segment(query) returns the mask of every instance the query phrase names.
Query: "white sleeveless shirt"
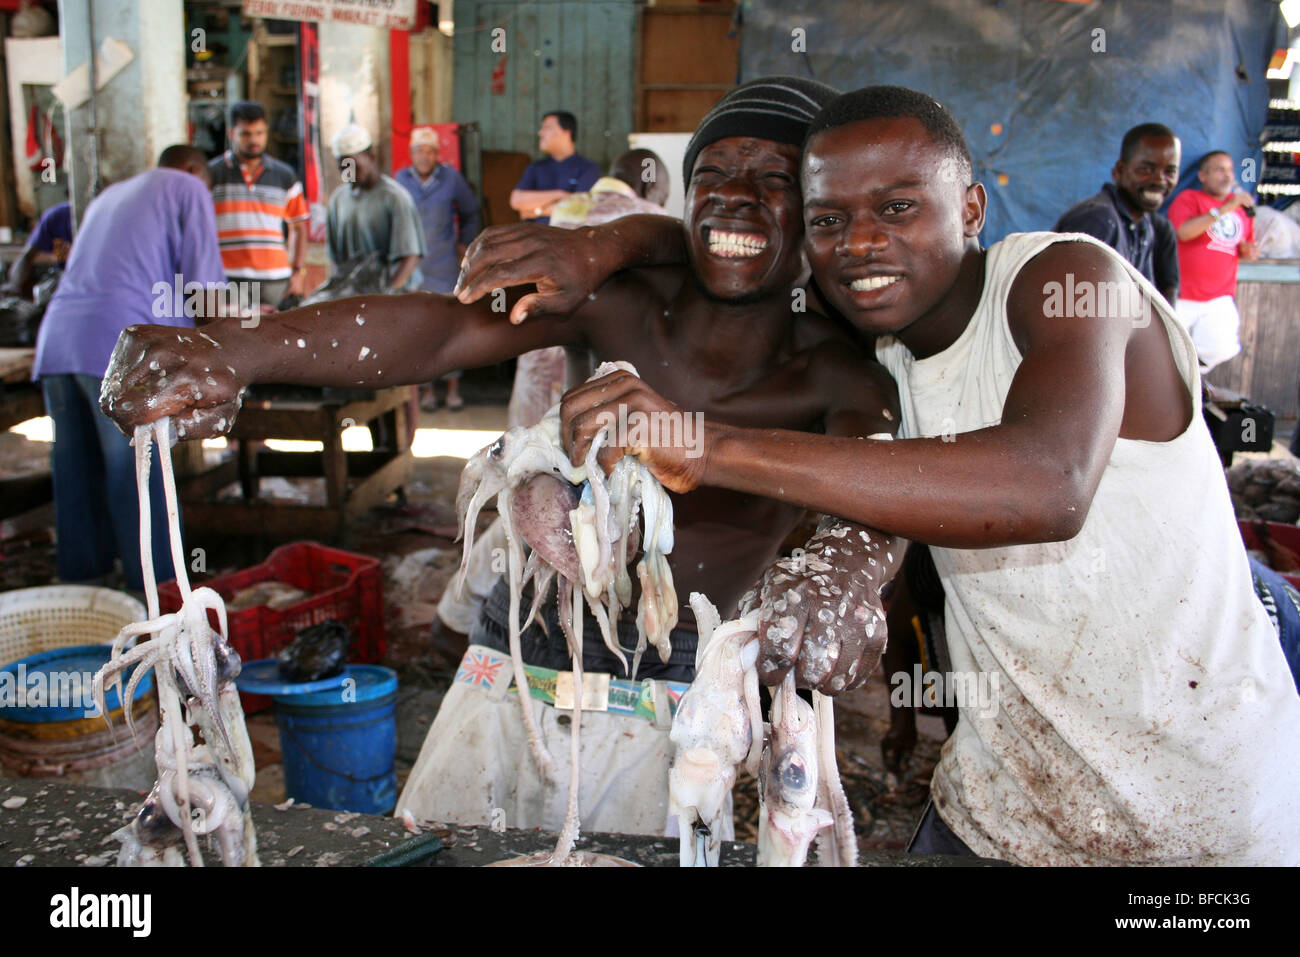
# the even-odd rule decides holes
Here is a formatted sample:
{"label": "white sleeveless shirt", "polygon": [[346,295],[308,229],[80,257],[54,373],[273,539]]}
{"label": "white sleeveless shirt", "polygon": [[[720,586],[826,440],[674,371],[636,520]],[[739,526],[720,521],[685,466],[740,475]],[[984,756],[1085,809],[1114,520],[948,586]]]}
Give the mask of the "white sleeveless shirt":
{"label": "white sleeveless shirt", "polygon": [[[986,708],[968,699],[934,774],[931,794],[941,817],[974,852],[1023,864],[1300,864],[1300,700],[1270,621],[1255,595],[1220,462],[1201,418],[1200,383],[1192,341],[1151,285],[1125,262],[1124,267],[1152,302],[1169,335],[1179,372],[1194,397],[1191,423],[1169,443],[1118,439],[1080,533],[1071,541],[976,550],[932,548],[946,594],[946,623],[953,673],[981,674],[994,693]],[[984,291],[969,325],[949,349],[919,361],[892,336],[878,341],[877,355],[898,382],[902,438],[932,437],[981,429],[1001,422],[1004,400],[1022,357],[1010,333],[1006,305],[1012,283],[1026,262],[1062,236],[1051,233],[1014,234],[987,250]],[[1108,249],[1089,236],[1068,235]]]}

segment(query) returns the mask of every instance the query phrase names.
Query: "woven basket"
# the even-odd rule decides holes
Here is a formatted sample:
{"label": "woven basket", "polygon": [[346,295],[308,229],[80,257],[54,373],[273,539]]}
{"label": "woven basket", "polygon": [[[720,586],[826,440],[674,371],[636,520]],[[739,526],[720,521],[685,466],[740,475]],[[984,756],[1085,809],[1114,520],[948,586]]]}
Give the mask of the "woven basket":
{"label": "woven basket", "polygon": [[123,626],[146,619],[146,610],[141,602],[124,593],[100,587],[67,585],[21,589],[0,594],[0,667],[41,651],[76,645],[110,643]]}

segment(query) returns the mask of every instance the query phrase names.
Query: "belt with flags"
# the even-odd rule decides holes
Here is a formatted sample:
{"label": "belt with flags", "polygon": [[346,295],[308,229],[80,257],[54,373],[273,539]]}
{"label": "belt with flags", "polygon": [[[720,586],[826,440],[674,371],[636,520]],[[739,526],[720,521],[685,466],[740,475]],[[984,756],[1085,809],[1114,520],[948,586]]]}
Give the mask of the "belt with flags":
{"label": "belt with flags", "polygon": [[[667,708],[667,721],[675,714],[683,693],[690,687],[688,683],[650,679],[640,681],[616,678],[608,674],[583,672],[582,711],[605,711],[665,724],[662,709]],[[512,693],[515,689],[509,657],[483,646],[471,645],[464,656],[455,676],[455,681],[494,689],[504,682]],[[524,665],[530,696],[560,710],[572,710],[576,695],[572,672]]]}

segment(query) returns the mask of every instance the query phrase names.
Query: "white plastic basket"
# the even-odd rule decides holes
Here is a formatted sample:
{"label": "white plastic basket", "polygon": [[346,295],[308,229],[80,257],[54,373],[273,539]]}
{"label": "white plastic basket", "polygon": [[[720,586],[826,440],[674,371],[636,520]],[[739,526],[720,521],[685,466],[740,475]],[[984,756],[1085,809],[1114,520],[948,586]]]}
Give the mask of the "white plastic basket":
{"label": "white plastic basket", "polygon": [[64,585],[23,589],[0,593],[0,667],[39,652],[68,646],[110,643],[123,626],[146,619],[146,609],[141,602],[122,592],[94,586]]}

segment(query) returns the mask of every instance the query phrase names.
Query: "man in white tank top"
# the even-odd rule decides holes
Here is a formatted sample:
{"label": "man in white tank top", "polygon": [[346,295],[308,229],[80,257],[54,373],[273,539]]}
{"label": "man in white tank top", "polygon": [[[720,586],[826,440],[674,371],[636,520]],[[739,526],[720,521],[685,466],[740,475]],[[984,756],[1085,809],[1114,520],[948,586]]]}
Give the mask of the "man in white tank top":
{"label": "man in white tank top", "polygon": [[[853,324],[878,340],[877,353],[898,382],[902,442],[837,438],[705,423],[705,456],[691,460],[672,448],[633,449],[666,485],[682,493],[703,484],[784,500],[931,545],[947,597],[946,616],[954,672],[967,689],[957,729],[945,746],[931,786],[934,805],[947,828],[974,853],[1024,864],[1298,864],[1300,855],[1300,699],[1265,611],[1256,598],[1218,459],[1200,419],[1200,386],[1193,344],[1153,288],[1113,251],[1087,237],[1023,233],[981,250],[986,193],[972,178],[969,151],[953,118],[931,98],[899,87],[874,87],[839,97],[813,122],[803,160],[806,251],[821,293]],[[852,623],[842,619],[817,632],[812,621],[795,646],[765,637],[761,661],[765,683],[774,683],[791,667],[853,654],[862,647],[827,635]],[[647,412],[671,408],[648,387],[608,399],[596,384],[566,400],[564,432],[583,456],[609,400]],[[810,595],[852,571],[838,566],[833,572],[793,582],[788,590]],[[875,647],[853,663],[840,687],[860,685],[879,657]]]}

